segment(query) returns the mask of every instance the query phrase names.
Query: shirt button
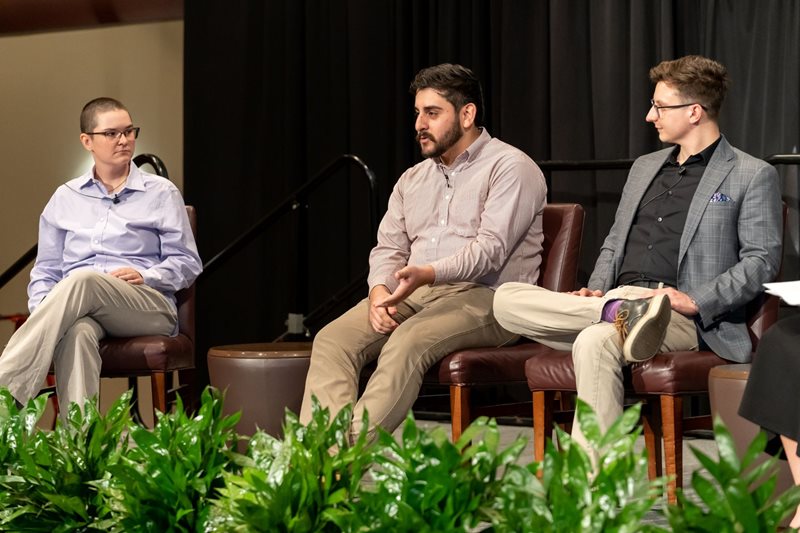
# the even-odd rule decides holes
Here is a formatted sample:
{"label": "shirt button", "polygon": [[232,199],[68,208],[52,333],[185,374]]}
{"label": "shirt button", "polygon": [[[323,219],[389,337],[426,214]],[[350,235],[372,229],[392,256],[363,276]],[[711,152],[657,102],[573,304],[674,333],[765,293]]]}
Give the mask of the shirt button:
{"label": "shirt button", "polygon": [[443,219],[440,220],[440,225],[445,225],[445,220]]}
{"label": "shirt button", "polygon": [[444,197],[446,198],[444,199],[449,200],[451,196],[449,194]]}
{"label": "shirt button", "polygon": [[659,223],[663,221],[663,218],[662,217],[658,217],[657,220]]}
{"label": "shirt button", "polygon": [[434,243],[436,242],[436,239],[435,238],[431,238],[431,242]]}
{"label": "shirt button", "polygon": [[672,192],[671,190],[667,192],[668,196],[672,196],[673,194],[673,190]]}
{"label": "shirt button", "polygon": [[99,240],[94,240],[94,243],[97,244],[99,243]]}
{"label": "shirt button", "polygon": [[652,250],[653,246],[652,245],[648,245],[647,248],[648,250]]}

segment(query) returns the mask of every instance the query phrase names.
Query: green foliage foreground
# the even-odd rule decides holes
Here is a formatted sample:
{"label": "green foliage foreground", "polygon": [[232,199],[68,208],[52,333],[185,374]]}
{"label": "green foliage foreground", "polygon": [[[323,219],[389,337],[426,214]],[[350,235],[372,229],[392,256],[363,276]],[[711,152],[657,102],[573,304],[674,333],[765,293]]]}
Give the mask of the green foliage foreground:
{"label": "green foliage foreground", "polygon": [[260,432],[248,440],[245,454],[235,452],[239,438],[233,431],[240,415],[222,416],[222,394],[208,388],[196,414],[186,414],[180,401],[173,412],[159,415],[152,431],[133,424],[129,414],[129,393],[120,398],[104,416],[90,400],[81,411],[75,404],[53,432],[36,428],[47,399],[39,398],[18,410],[9,392],[0,389],[0,531],[78,531],[211,532],[307,531],[388,532],[665,531],[659,527],[641,525],[642,517],[658,504],[674,531],[775,531],[781,519],[793,512],[800,499],[800,489],[794,488],[775,498],[775,459],[754,467],[754,460],[764,449],[766,437],[758,436],[742,460],[737,457],[730,434],[718,421],[714,427],[720,458],[716,460],[694,451],[706,472],[693,474],[692,484],[699,501],[690,500],[679,491],[679,506],[669,506],[662,500],[666,479],[647,480],[647,452],[633,449],[639,433],[639,405],[631,408],[603,435],[591,410],[579,401],[578,416],[587,439],[598,453],[596,474],[589,456],[567,434],[557,429],[557,445],[549,444],[544,463],[518,464],[526,442],[521,437],[503,448],[495,421],[479,418],[455,444],[441,428],[422,430],[409,415],[398,439],[379,429],[376,442],[368,442],[366,430],[351,436],[351,409],[345,409],[335,416],[316,405],[311,423],[302,426],[295,415],[287,412],[281,440]]}

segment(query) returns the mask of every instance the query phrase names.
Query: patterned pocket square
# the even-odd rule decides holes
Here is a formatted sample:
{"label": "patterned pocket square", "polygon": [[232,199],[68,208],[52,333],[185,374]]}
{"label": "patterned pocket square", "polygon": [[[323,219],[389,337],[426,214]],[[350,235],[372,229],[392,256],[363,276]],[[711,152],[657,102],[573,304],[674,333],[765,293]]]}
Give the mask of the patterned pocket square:
{"label": "patterned pocket square", "polygon": [[710,200],[710,203],[724,202],[733,202],[733,200],[728,196],[723,193],[719,192],[715,192],[712,196]]}

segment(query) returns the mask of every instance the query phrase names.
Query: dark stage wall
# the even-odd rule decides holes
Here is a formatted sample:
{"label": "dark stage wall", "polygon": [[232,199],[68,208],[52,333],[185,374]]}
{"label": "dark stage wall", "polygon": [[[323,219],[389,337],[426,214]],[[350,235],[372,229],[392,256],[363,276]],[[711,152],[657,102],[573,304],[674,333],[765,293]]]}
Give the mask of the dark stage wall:
{"label": "dark stage wall", "polygon": [[[796,151],[800,141],[800,2],[752,0],[732,1],[620,1],[316,0],[254,0],[235,2],[185,2],[185,194],[198,211],[200,252],[206,260],[342,152],[360,155],[378,176],[381,215],[392,187],[401,172],[420,158],[413,143],[413,99],[406,89],[416,70],[440,62],[457,62],[472,67],[485,83],[488,132],[528,152],[535,160],[631,158],[660,147],[652,126],[644,122],[652,90],[647,78],[648,69],[661,60],[698,52],[726,63],[734,82],[723,110],[722,127],[732,144],[759,156]],[[364,185],[355,172],[343,172],[311,198],[309,205],[308,277],[298,280],[297,229],[290,215],[199,285],[199,360],[210,345],[271,340],[283,332],[287,312],[308,312],[364,270],[374,237],[368,229]],[[584,281],[611,223],[626,172],[610,171],[553,174],[552,201],[580,201],[588,210],[581,273]],[[299,287],[308,292],[308,303],[294,302]]]}

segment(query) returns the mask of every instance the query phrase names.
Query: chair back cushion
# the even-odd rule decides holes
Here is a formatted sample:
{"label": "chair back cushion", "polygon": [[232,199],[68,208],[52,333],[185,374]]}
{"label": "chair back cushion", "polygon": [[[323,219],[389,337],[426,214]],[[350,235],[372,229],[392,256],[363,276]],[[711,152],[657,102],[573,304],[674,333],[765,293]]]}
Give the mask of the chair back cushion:
{"label": "chair back cushion", "polygon": [[[179,329],[179,333],[186,335],[193,343],[195,338],[195,281],[189,287],[176,293]],[[197,218],[194,206],[187,205],[186,209],[193,235],[197,237]]]}
{"label": "chair back cushion", "polygon": [[[525,382],[524,367],[525,360],[541,352],[548,352],[550,348],[523,339],[521,344],[515,346],[491,347],[460,350],[450,354],[434,365],[426,375],[426,381],[430,383],[446,384],[473,385],[492,383],[521,384]],[[543,210],[543,229],[544,237],[542,259],[538,284],[548,290],[561,292],[575,289],[585,210],[578,204],[549,204]]]}
{"label": "chair back cushion", "polygon": [[580,204],[560,204],[556,203],[545,206],[543,214],[543,229],[544,237],[541,268],[538,285],[552,291],[561,292],[575,289],[580,252],[584,219],[584,210]]}

